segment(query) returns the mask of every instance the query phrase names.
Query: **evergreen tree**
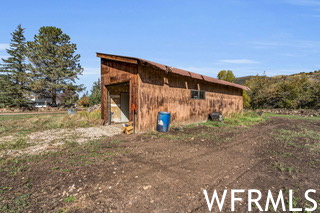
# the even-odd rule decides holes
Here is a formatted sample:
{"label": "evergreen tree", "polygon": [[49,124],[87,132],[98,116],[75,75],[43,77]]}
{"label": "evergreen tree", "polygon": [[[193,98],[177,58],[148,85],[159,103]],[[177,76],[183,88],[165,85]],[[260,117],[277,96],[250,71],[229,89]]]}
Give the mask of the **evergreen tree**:
{"label": "evergreen tree", "polygon": [[98,81],[94,82],[93,86],[91,90],[91,94],[89,98],[90,102],[90,106],[98,104],[101,104],[101,81],[99,78]]}
{"label": "evergreen tree", "polygon": [[8,59],[2,59],[3,63],[0,70],[5,76],[2,77],[1,82],[3,89],[0,95],[6,97],[1,97],[1,103],[7,106],[18,106],[20,107],[26,105],[27,101],[27,97],[29,89],[27,67],[28,69],[28,65],[26,61],[26,40],[24,34],[24,29],[19,24],[17,28],[12,34],[11,32],[12,37],[10,45],[10,48],[6,50],[9,55]]}
{"label": "evergreen tree", "polygon": [[12,98],[9,92],[10,90],[8,89],[12,87],[11,81],[9,81],[8,77],[9,77],[8,75],[4,75],[0,74],[0,107],[4,107],[10,105],[12,102]]}
{"label": "evergreen tree", "polygon": [[59,97],[58,98],[58,99],[62,105],[69,106],[73,105],[79,100],[79,96],[77,92],[76,91],[71,89],[72,90],[65,89],[67,90],[64,90],[62,94],[61,93]]}
{"label": "evergreen tree", "polygon": [[235,77],[232,71],[230,70],[221,70],[218,74],[217,76],[218,78],[219,79],[231,82],[234,82],[235,78]]}
{"label": "evergreen tree", "polygon": [[52,98],[52,104],[56,104],[57,97],[58,93],[61,93],[66,90],[72,90],[78,92],[83,90],[83,85],[76,85],[75,82],[78,78],[78,75],[81,75],[83,70],[79,62],[80,58],[80,54],[74,54],[77,48],[76,45],[70,42],[70,37],[62,32],[60,28],[50,26],[40,27],[38,35],[34,35],[34,41],[30,42],[27,42],[27,49],[29,61],[31,62],[32,80],[33,80],[32,87],[35,92],[45,98]]}

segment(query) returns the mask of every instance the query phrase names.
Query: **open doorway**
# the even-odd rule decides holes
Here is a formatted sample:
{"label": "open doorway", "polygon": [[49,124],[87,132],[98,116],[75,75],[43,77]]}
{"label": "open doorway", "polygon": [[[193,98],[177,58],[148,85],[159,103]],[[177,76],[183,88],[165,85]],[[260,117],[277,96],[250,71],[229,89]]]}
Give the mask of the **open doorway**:
{"label": "open doorway", "polygon": [[129,90],[129,83],[120,83],[122,84],[111,85],[107,86],[108,90],[108,105],[109,123],[119,123],[128,122],[129,120],[129,97],[130,99]]}

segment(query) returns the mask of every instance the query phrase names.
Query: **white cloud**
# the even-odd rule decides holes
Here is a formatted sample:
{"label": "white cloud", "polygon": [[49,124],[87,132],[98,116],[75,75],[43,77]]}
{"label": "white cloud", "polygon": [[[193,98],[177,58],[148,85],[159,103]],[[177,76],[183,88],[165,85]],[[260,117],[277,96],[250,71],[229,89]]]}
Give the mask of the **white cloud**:
{"label": "white cloud", "polygon": [[10,47],[9,43],[0,43],[0,50],[4,50],[9,48]]}
{"label": "white cloud", "polygon": [[92,67],[84,67],[83,75],[100,75],[100,68]]}
{"label": "white cloud", "polygon": [[248,59],[223,59],[225,60],[221,60],[219,61],[223,63],[238,64],[256,64],[260,62]]}

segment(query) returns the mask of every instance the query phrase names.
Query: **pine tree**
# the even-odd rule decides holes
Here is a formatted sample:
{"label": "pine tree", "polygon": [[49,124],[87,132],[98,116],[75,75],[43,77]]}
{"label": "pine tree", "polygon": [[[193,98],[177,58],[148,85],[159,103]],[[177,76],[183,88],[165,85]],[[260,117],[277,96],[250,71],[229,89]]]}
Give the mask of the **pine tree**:
{"label": "pine tree", "polygon": [[35,92],[45,98],[51,98],[54,105],[56,104],[58,92],[59,94],[66,90],[72,90],[78,92],[83,91],[83,85],[76,85],[75,82],[78,78],[78,75],[81,75],[83,70],[79,62],[80,56],[79,54],[74,54],[77,48],[76,45],[70,42],[70,37],[62,32],[60,28],[50,26],[40,27],[38,35],[34,35],[34,41],[30,42],[27,42],[27,47],[28,57],[31,63],[32,78],[33,82],[32,87]]}
{"label": "pine tree", "polygon": [[9,92],[10,90],[8,89],[12,87],[11,82],[8,78],[8,75],[4,75],[0,74],[0,107],[4,107],[10,105],[12,102],[12,98]]}
{"label": "pine tree", "polygon": [[91,90],[91,94],[89,98],[90,102],[90,106],[96,105],[97,104],[101,104],[101,81],[99,78],[97,81],[93,83],[93,86]]}
{"label": "pine tree", "polygon": [[26,40],[24,34],[24,30],[19,24],[17,28],[12,34],[11,32],[12,37],[10,45],[10,48],[6,50],[10,56],[6,59],[2,59],[3,63],[0,70],[5,76],[2,76],[1,81],[3,89],[0,96],[5,96],[0,98],[0,102],[6,106],[16,106],[21,107],[27,104],[27,97],[29,89],[28,84],[28,75],[27,71],[28,65],[26,61]]}
{"label": "pine tree", "polygon": [[66,89],[65,89],[60,96],[57,97],[57,98],[61,104],[67,106],[71,106],[75,104],[79,99],[79,95],[75,90],[71,89],[72,90]]}

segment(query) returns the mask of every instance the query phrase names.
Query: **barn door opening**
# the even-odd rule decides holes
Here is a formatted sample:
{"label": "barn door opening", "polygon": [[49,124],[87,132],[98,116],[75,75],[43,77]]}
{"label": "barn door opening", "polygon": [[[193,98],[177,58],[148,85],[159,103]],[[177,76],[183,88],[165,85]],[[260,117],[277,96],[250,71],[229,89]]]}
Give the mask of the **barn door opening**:
{"label": "barn door opening", "polygon": [[120,83],[122,84],[110,85],[107,86],[108,90],[108,111],[109,123],[117,123],[128,122],[129,120],[129,96],[130,98],[129,91],[129,83]]}

